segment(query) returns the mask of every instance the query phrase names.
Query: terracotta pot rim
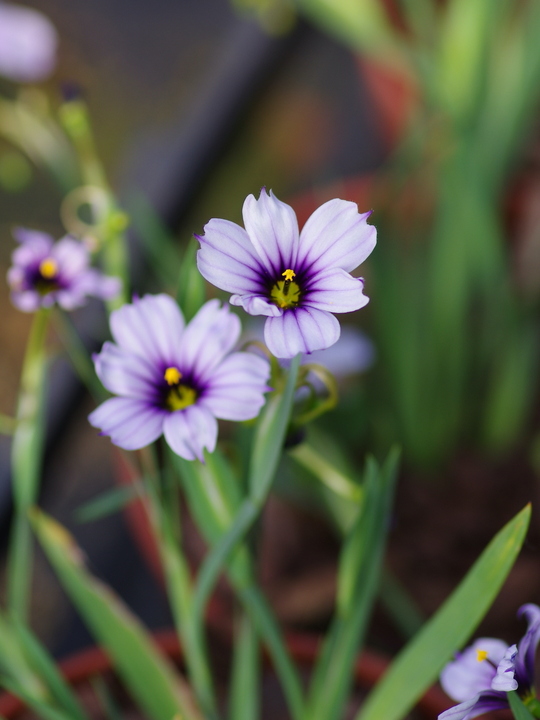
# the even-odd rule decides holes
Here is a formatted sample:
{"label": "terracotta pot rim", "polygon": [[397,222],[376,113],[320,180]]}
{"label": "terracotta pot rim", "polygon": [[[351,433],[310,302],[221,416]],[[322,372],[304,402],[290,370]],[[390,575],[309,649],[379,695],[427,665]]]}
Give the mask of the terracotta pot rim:
{"label": "terracotta pot rim", "polygon": [[[105,649],[95,646],[80,651],[59,662],[59,667],[63,675],[70,684],[75,687],[95,676],[112,670],[112,662]],[[388,668],[390,661],[383,653],[367,649],[361,652],[357,659],[354,672],[356,681],[361,687],[371,687],[376,683]],[[321,636],[310,633],[291,632],[286,634],[286,643],[292,658],[299,666],[312,667],[323,640]],[[449,706],[449,700],[439,687],[433,686],[418,703],[417,707],[426,718],[434,718]],[[170,658],[177,661],[183,661],[183,652],[175,630],[165,629],[152,633],[152,638],[159,649]],[[2,693],[0,697],[0,715],[9,720],[16,718],[26,707],[20,699],[10,693]]]}

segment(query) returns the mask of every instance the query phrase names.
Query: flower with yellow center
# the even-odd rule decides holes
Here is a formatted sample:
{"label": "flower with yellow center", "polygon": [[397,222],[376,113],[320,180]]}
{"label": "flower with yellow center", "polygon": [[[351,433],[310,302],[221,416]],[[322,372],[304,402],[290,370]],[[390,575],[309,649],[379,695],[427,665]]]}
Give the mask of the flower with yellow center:
{"label": "flower with yellow center", "polygon": [[50,280],[56,276],[58,272],[58,264],[52,257],[48,257],[41,261],[39,267],[39,271],[43,278]]}
{"label": "flower with yellow center", "polygon": [[372,251],[376,242],[376,229],[367,223],[368,213],[359,214],[357,204],[338,199],[331,200],[315,210],[300,232],[294,210],[263,188],[258,200],[252,194],[246,198],[243,208],[244,228],[224,219],[213,219],[204,227],[204,236],[197,236],[201,244],[197,257],[198,269],[209,282],[233,294],[229,303],[243,307],[251,315],[267,316],[264,332],[265,341],[272,354],[280,358],[291,358],[300,353],[309,353],[330,347],[339,339],[340,325],[334,313],[354,312],[367,304],[368,299],[363,293],[363,280],[350,274]]}

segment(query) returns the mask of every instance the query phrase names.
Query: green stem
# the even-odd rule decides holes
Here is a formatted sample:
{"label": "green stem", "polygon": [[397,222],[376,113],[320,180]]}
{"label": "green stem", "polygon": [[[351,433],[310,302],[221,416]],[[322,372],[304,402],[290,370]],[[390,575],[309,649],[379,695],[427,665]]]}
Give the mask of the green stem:
{"label": "green stem", "polygon": [[297,671],[291,660],[290,656],[283,641],[282,634],[264,597],[256,584],[245,587],[236,588],[238,594],[247,611],[253,620],[262,639],[267,647],[276,673],[282,685],[287,704],[293,720],[301,720],[304,716],[304,700],[302,690]]}
{"label": "green stem", "polygon": [[84,385],[97,402],[101,402],[106,399],[108,395],[97,377],[91,358],[74,325],[69,316],[59,309],[52,317],[55,329],[70,360],[75,371]]}
{"label": "green stem", "polygon": [[217,708],[207,654],[203,636],[197,633],[191,620],[193,611],[191,580],[188,566],[175,536],[175,530],[159,498],[155,483],[156,477],[154,472],[146,484],[146,499],[149,504],[150,515],[155,535],[159,548],[165,574],[170,602],[176,629],[185,650],[185,658],[191,680],[198,700],[207,720],[216,720],[218,716]]}
{"label": "green stem", "polygon": [[12,469],[12,486],[14,510],[8,553],[7,587],[8,605],[13,617],[25,623],[28,615],[29,590],[32,567],[32,546],[31,531],[27,515],[29,509],[35,502],[38,489],[38,482],[42,459],[44,430],[43,407],[43,399],[46,362],[45,341],[49,315],[49,310],[39,310],[35,315],[27,345],[22,371],[16,418],[17,423],[14,431],[11,455]]}
{"label": "green stem", "polygon": [[530,696],[524,700],[524,704],[532,715],[536,718],[540,718],[540,701],[535,696]]}
{"label": "green stem", "polygon": [[303,467],[308,470],[322,483],[336,494],[356,504],[360,504],[362,500],[364,492],[362,486],[352,480],[330,463],[309,443],[302,443],[289,451],[290,456]]}
{"label": "green stem", "polygon": [[260,714],[260,706],[258,689],[259,685],[260,664],[259,643],[256,630],[251,618],[243,611],[238,623],[235,641],[230,691],[229,720],[257,720]]}

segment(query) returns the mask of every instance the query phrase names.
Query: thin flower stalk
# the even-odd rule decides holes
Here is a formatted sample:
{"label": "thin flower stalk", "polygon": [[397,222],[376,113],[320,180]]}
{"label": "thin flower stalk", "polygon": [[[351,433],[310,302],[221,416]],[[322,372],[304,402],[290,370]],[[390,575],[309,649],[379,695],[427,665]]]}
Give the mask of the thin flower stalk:
{"label": "thin flower stalk", "polygon": [[12,615],[23,622],[27,620],[32,566],[31,531],[28,519],[28,510],[36,502],[42,459],[44,432],[44,394],[47,359],[45,344],[50,311],[42,309],[35,314],[27,345],[22,371],[11,453],[12,473],[12,486],[14,510],[8,550],[7,592],[9,609]]}

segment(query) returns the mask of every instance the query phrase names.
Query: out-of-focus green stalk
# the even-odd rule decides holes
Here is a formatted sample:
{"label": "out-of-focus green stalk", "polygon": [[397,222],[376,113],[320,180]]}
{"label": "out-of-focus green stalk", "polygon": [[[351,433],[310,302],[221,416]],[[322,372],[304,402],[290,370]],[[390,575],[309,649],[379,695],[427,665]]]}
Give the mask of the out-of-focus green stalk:
{"label": "out-of-focus green stalk", "polygon": [[52,319],[54,327],[71,362],[75,371],[92,396],[97,402],[101,402],[106,399],[108,395],[103,386],[97,377],[94,367],[88,352],[69,316],[59,309],[53,315]]}
{"label": "out-of-focus green stalk", "polygon": [[229,720],[257,720],[260,714],[259,689],[260,662],[259,641],[253,621],[246,613],[242,612],[235,637],[233,663],[230,687]]}
{"label": "out-of-focus green stalk", "polygon": [[106,303],[109,311],[117,308],[129,301],[129,264],[125,232],[128,222],[128,218],[117,205],[116,200],[107,181],[106,174],[96,151],[87,106],[81,99],[65,102],[60,109],[60,118],[64,128],[73,143],[79,159],[84,184],[89,189],[100,189],[106,199],[106,206],[102,217],[98,218],[95,228],[101,242],[101,252],[104,268],[107,274],[118,277],[122,280],[122,290],[116,298]]}
{"label": "out-of-focus green stalk", "polygon": [[309,443],[302,443],[289,451],[289,454],[302,466],[311,472],[319,481],[339,496],[356,504],[360,504],[362,500],[364,492],[363,487],[352,480],[330,463]]}
{"label": "out-of-focus green stalk", "polygon": [[212,681],[207,651],[202,634],[197,634],[192,621],[193,610],[192,585],[189,568],[178,541],[176,524],[178,520],[177,513],[173,520],[175,508],[170,508],[168,513],[157,486],[157,465],[149,453],[143,453],[144,458],[149,470],[149,476],[145,485],[146,493],[144,497],[148,507],[156,541],[159,549],[168,590],[168,594],[176,630],[185,649],[185,660],[194,691],[207,720],[214,720],[218,718],[217,706]]}
{"label": "out-of-focus green stalk", "polygon": [[27,515],[29,509],[36,501],[42,456],[44,432],[43,403],[45,381],[46,361],[45,341],[50,311],[41,309],[35,315],[27,345],[22,371],[16,418],[17,422],[13,437],[11,456],[12,466],[12,486],[14,510],[8,553],[7,587],[8,607],[13,617],[23,622],[27,621],[32,564],[31,531]]}
{"label": "out-of-focus green stalk", "polygon": [[[24,99],[10,100],[0,97],[0,134],[25,153],[28,158],[39,167],[46,167],[62,192],[67,192],[77,186],[80,182],[76,159],[67,139],[52,117],[36,111],[27,100],[28,92]],[[32,90],[33,96],[39,91]]]}

